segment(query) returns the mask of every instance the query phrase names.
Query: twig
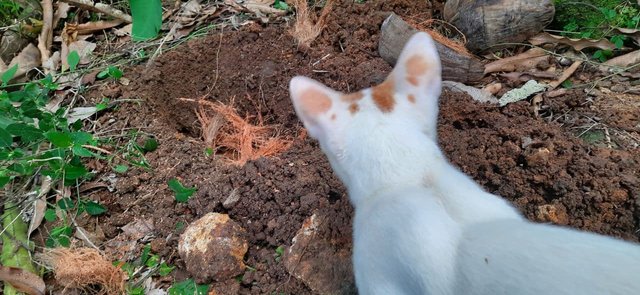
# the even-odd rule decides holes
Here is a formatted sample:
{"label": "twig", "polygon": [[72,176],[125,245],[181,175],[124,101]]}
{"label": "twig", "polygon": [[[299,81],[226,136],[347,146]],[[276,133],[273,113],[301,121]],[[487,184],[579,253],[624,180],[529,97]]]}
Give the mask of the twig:
{"label": "twig", "polygon": [[38,38],[38,48],[40,52],[41,56],[41,65],[43,66],[49,60],[50,56],[50,49],[52,44],[53,34],[53,30],[52,26],[53,20],[53,7],[52,0],[42,0],[41,4],[43,12],[43,26],[40,34]]}
{"label": "twig", "polygon": [[62,2],[68,3],[78,7],[96,12],[105,14],[124,21],[128,23],[132,23],[132,17],[120,10],[114,8],[108,5],[101,3],[96,3],[91,0],[59,0]]}

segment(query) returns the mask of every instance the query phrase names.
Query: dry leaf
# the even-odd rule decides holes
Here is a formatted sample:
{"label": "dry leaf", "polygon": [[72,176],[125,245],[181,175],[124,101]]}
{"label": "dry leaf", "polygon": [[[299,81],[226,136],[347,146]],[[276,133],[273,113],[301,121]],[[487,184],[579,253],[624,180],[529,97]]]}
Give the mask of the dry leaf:
{"label": "dry leaf", "polygon": [[470,96],[475,100],[479,102],[498,103],[496,97],[492,94],[485,90],[480,89],[457,82],[453,81],[442,81],[442,87],[451,91],[456,92],[461,92],[466,93]]}
{"label": "dry leaf", "polygon": [[98,21],[81,24],[78,24],[76,28],[78,35],[84,35],[91,34],[98,31],[101,31],[115,27],[123,23],[123,20],[112,20],[110,21]]}
{"label": "dry leaf", "polygon": [[[603,66],[599,66],[601,71],[621,71],[629,67],[640,63],[640,49],[614,58],[613,58],[605,62]],[[640,67],[636,66],[633,71],[640,71]]]}
{"label": "dry leaf", "polygon": [[504,94],[499,100],[499,105],[504,106],[510,103],[516,102],[522,100],[523,100],[536,93],[543,91],[547,89],[547,85],[541,84],[534,80],[530,80],[522,86],[518,88],[513,89]]}
{"label": "dry leaf", "polygon": [[615,28],[614,31],[616,31],[621,34],[623,34],[629,37],[635,41],[637,43],[636,44],[640,45],[640,29],[619,28]]}
{"label": "dry leaf", "polygon": [[54,72],[59,68],[61,61],[60,53],[59,51],[55,51],[49,58],[49,59],[42,64],[42,66],[45,70],[45,72]]}
{"label": "dry leaf", "polygon": [[533,45],[537,46],[542,44],[551,43],[557,43],[561,44],[568,45],[579,51],[585,48],[596,48],[604,50],[612,50],[616,48],[615,44],[606,39],[595,40],[589,39],[573,39],[561,36],[553,35],[546,33],[541,33],[527,40]]}
{"label": "dry leaf", "polygon": [[13,59],[8,66],[9,68],[18,63],[18,69],[16,73],[13,78],[15,79],[24,75],[30,70],[40,65],[40,51],[34,45],[30,43],[15,57]]}
{"label": "dry leaf", "polygon": [[517,82],[518,81],[528,81],[532,79],[533,78],[550,79],[554,79],[557,77],[555,73],[549,72],[542,72],[536,71],[538,72],[516,72],[504,73],[500,74],[500,76],[506,78],[511,81]]}
{"label": "dry leaf", "polygon": [[132,31],[132,24],[129,24],[119,29],[115,29],[114,32],[115,35],[119,37],[130,36]]}
{"label": "dry leaf", "polygon": [[58,26],[57,25],[60,19],[66,18],[68,16],[68,12],[70,8],[70,5],[66,3],[62,2],[57,2],[55,11],[53,15],[53,23],[52,27],[54,28]]}
{"label": "dry leaf", "polygon": [[547,53],[543,49],[537,48],[533,48],[525,52],[514,56],[513,56],[494,61],[486,65],[484,73],[486,74],[496,72],[512,72],[517,70],[521,71],[525,71],[529,69],[535,68],[538,64],[548,59]]}
{"label": "dry leaf", "polygon": [[77,40],[68,45],[68,48],[69,52],[77,51],[78,55],[79,53],[80,59],[79,64],[83,65],[89,63],[92,52],[94,51],[97,45],[95,43],[87,41]]}
{"label": "dry leaf", "polygon": [[33,231],[38,228],[43,221],[47,205],[46,198],[46,194],[50,191],[51,187],[52,181],[51,177],[47,176],[43,178],[42,182],[38,196],[34,203],[34,211],[30,223],[27,236],[30,236]]}
{"label": "dry leaf", "polygon": [[43,280],[38,276],[26,270],[14,267],[0,266],[0,280],[4,281],[12,285],[16,289],[21,292],[31,295],[44,295],[46,286]]}

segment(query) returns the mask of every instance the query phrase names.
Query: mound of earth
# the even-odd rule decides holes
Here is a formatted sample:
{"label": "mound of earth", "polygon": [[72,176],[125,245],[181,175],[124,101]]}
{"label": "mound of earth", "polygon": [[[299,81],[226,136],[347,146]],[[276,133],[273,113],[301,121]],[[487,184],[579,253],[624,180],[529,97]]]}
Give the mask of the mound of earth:
{"label": "mound of earth", "polygon": [[[377,55],[377,44],[381,22],[391,12],[406,16],[431,13],[428,1],[367,1],[363,5],[344,0],[336,5],[321,36],[308,51],[299,50],[286,25],[250,25],[238,31],[227,30],[194,40],[157,58],[153,64],[129,69],[125,73],[131,84],[114,89],[112,85],[93,93],[96,100],[102,97],[142,99],[142,103],[122,103],[116,111],[104,114],[99,121],[105,129],[121,132],[137,128],[159,140],[158,150],[145,155],[153,170],[133,169],[118,178],[115,192],[99,191],[91,195],[110,209],[98,224],[87,221],[86,230],[93,231],[99,226],[108,241],[118,235],[121,227],[138,219],[151,220],[156,227],[151,249],[179,268],[172,274],[177,281],[189,277],[176,251],[179,234],[185,229],[177,224],[187,224],[210,212],[226,213],[248,231],[250,245],[244,262],[251,267],[236,283],[240,293],[267,294],[282,292],[289,294],[312,294],[305,284],[290,275],[274,253],[278,246],[288,247],[305,219],[316,213],[328,217],[318,233],[334,248],[350,251],[352,210],[343,186],[335,176],[316,142],[306,137],[289,101],[288,82],[295,75],[309,76],[341,91],[349,92],[381,83],[392,68]],[[639,241],[640,153],[636,150],[628,151],[591,147],[557,125],[533,117],[526,102],[515,103],[503,108],[477,103],[462,94],[444,92],[440,101],[439,142],[449,159],[488,190],[510,200],[531,220],[561,224],[634,241]],[[265,124],[277,124],[281,134],[295,139],[292,147],[276,157],[258,159],[240,167],[231,166],[218,156],[207,156],[195,110],[195,104],[178,98],[204,99],[233,105],[242,114],[261,115]],[[176,176],[187,186],[194,186],[199,189],[186,204],[177,204],[166,182]],[[221,205],[233,193],[240,199],[230,207]],[[102,174],[110,173],[109,167],[95,167]],[[572,99],[583,99],[580,93],[572,92]],[[346,257],[342,263],[351,264]]]}

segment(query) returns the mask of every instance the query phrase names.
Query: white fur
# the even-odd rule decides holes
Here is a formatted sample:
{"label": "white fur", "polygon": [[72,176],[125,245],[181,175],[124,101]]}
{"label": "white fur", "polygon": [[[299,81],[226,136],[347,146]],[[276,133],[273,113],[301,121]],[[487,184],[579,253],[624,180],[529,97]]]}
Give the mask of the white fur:
{"label": "white fur", "polygon": [[[485,191],[446,160],[436,142],[437,101],[440,93],[440,63],[433,41],[426,33],[417,33],[408,43],[388,79],[395,81],[393,112],[382,113],[371,100],[372,89],[363,90],[364,98],[359,102],[360,110],[354,114],[348,113],[348,103],[340,100],[340,94],[311,79],[300,77],[293,78],[290,85],[292,100],[300,118],[313,137],[317,139],[335,171],[348,188],[350,199],[355,209],[353,262],[357,288],[361,294],[602,294],[640,294],[640,249],[638,245],[603,236],[550,225],[535,224],[526,220],[506,201]],[[304,107],[301,97],[307,89],[317,89],[331,99],[331,107],[327,112],[311,115],[301,112]],[[431,66],[416,87],[406,82],[406,60],[417,54],[429,61]],[[417,101],[411,104],[406,97],[412,93]]]}

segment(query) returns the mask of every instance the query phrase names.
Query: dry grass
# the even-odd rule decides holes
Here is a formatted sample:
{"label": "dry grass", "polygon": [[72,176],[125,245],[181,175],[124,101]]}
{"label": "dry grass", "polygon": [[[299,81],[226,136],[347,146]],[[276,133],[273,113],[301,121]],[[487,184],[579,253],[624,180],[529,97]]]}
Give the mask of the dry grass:
{"label": "dry grass", "polygon": [[472,56],[474,55],[465,48],[466,38],[462,32],[449,23],[438,19],[431,19],[423,20],[424,16],[416,15],[405,20],[412,26],[421,31],[429,33],[433,39],[459,53],[468,56]]}
{"label": "dry grass", "polygon": [[53,269],[53,271],[56,281],[66,289],[80,289],[87,293],[108,294],[125,294],[125,282],[126,276],[122,269],[113,266],[111,262],[105,259],[97,250],[90,248],[78,248],[74,249],[64,248],[54,248],[40,255],[40,259],[44,264]]}
{"label": "dry grass", "polygon": [[[233,165],[242,166],[248,161],[257,159],[261,157],[267,157],[274,156],[289,149],[293,142],[291,139],[286,139],[279,136],[277,126],[272,126],[264,125],[262,118],[259,116],[255,117],[247,116],[243,117],[238,114],[236,109],[232,106],[223,104],[219,102],[211,102],[203,99],[195,100],[184,98],[180,100],[197,102],[198,106],[196,114],[202,127],[202,137],[208,147],[212,148],[218,153],[225,155]],[[255,125],[249,122],[252,121],[256,121]]]}
{"label": "dry grass", "polygon": [[299,48],[309,48],[311,44],[321,33],[326,24],[326,20],[333,7],[333,0],[327,0],[319,16],[317,18],[310,10],[306,0],[292,0],[290,4],[296,9],[296,20],[294,25],[290,32],[290,33],[296,40]]}

